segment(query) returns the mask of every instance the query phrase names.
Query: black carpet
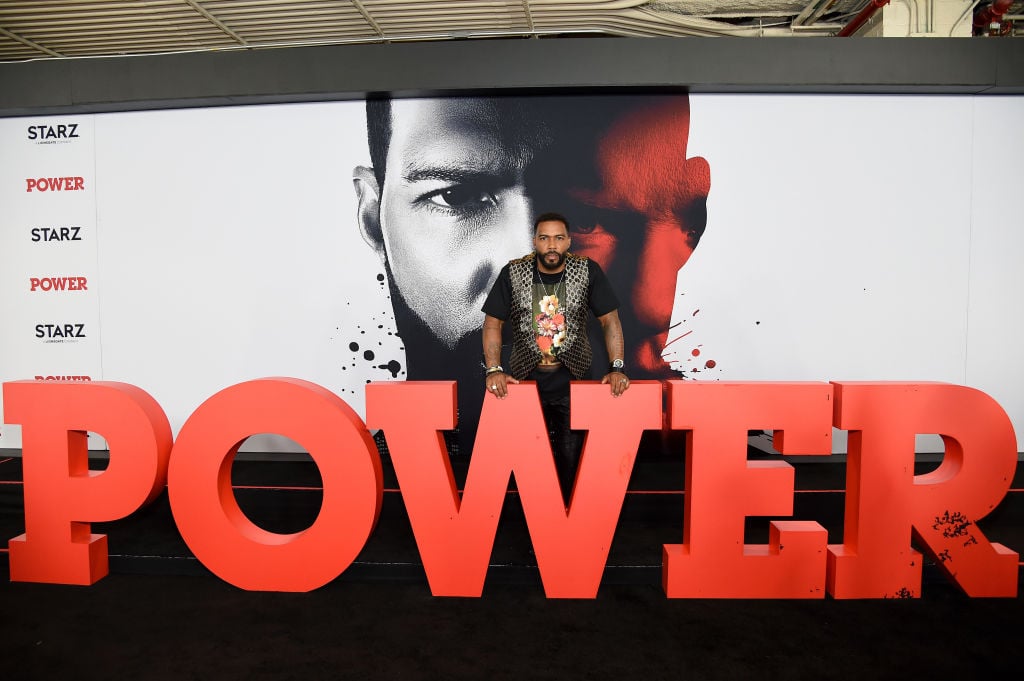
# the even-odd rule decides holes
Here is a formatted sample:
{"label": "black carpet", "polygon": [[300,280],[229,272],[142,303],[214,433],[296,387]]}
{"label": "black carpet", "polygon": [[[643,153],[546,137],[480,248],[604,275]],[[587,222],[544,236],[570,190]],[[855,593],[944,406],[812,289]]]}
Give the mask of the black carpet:
{"label": "black carpet", "polygon": [[[0,679],[349,679],[564,679],[848,679],[866,676],[882,679],[990,679],[1019,677],[1024,663],[1024,599],[969,599],[927,563],[921,599],[861,601],[668,600],[660,588],[661,544],[681,542],[683,462],[639,458],[597,599],[588,602],[545,599],[516,493],[508,494],[482,599],[433,598],[425,581],[399,491],[389,470],[381,522],[354,565],[334,582],[309,594],[252,593],[221,582],[193,558],[177,533],[165,496],[121,522],[94,524],[94,530],[109,534],[112,574],[91,587],[10,583],[5,552],[0,554]],[[320,504],[319,475],[310,461],[236,462],[233,475],[240,506],[256,522],[270,531],[295,531],[311,523]],[[841,463],[798,463],[794,518],[818,520],[829,532],[829,542],[842,542],[844,472]],[[988,538],[1024,550],[1023,466],[1019,466],[1013,490],[993,514],[979,523]],[[19,458],[0,459],[0,538],[8,539],[24,531]],[[747,542],[766,541],[766,519],[749,519]]]}
{"label": "black carpet", "polygon": [[336,582],[310,594],[245,593],[212,577],[113,575],[90,587],[10,584],[0,587],[3,616],[1,639],[5,679],[437,679],[850,679],[867,676],[879,679],[981,679],[1018,678],[1022,667],[1023,600],[971,600],[944,585],[933,585],[920,600],[887,601],[669,601],[654,586],[605,584],[594,601],[548,601],[538,589],[515,585],[487,585],[482,599],[431,598],[425,585],[406,582]]}

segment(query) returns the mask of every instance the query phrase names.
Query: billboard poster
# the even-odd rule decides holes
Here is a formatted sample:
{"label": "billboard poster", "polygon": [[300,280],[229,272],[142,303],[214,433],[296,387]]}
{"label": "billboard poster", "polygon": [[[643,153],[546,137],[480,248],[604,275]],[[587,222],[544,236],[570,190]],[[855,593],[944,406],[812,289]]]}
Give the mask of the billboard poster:
{"label": "billboard poster", "polygon": [[[713,381],[887,380],[942,381],[972,386],[993,395],[1024,433],[1024,361],[1011,347],[1024,325],[1012,311],[1024,278],[1010,257],[1024,246],[1006,201],[1024,178],[1022,142],[999,135],[1024,115],[1020,97],[812,95],[615,94],[455,97],[250,106],[0,119],[0,380],[71,378],[128,382],[147,390],[167,412],[174,432],[205,399],[227,386],[263,376],[291,376],[319,383],[365,414],[365,385],[371,381],[458,380],[460,430],[448,439],[454,455],[465,454],[483,398],[480,307],[503,264],[532,250],[533,216],[547,210],[569,218],[572,252],[599,262],[619,297],[629,377]],[[293,451],[297,444],[265,434],[249,438],[247,450]],[[20,447],[19,426],[0,425],[0,448]],[[594,332],[594,379],[603,373],[602,339]],[[942,448],[939,439],[923,437],[919,448]]]}
{"label": "billboard poster", "polygon": [[[0,354],[3,375],[40,380],[93,380],[101,375],[101,359],[97,257],[95,143],[94,119],[88,115],[35,120],[3,121],[0,161],[0,314],[3,327]],[[0,448],[19,447],[18,439],[0,430]],[[104,449],[103,439],[90,433],[90,448]]]}

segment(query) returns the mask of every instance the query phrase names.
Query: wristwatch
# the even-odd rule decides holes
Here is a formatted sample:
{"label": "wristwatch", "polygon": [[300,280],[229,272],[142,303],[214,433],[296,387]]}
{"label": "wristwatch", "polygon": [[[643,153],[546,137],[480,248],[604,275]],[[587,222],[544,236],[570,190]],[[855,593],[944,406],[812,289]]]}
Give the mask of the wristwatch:
{"label": "wristwatch", "polygon": [[624,359],[614,359],[611,363],[609,367],[609,373],[617,372],[624,373]]}

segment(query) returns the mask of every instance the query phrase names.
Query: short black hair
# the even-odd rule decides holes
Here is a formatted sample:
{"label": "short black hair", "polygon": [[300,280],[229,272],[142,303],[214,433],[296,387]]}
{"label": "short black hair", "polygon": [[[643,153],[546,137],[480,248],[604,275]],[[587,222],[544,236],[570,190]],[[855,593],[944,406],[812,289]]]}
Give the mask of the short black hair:
{"label": "short black hair", "polygon": [[392,127],[391,112],[391,98],[386,94],[370,94],[366,100],[366,118],[368,145],[371,163],[376,180],[378,184],[379,191],[383,191],[386,172],[386,160],[391,138]]}
{"label": "short black hair", "polygon": [[537,216],[534,223],[534,233],[536,234],[539,223],[551,221],[557,221],[564,224],[567,232],[569,232],[570,228],[568,219],[562,214],[554,212],[546,212]]}

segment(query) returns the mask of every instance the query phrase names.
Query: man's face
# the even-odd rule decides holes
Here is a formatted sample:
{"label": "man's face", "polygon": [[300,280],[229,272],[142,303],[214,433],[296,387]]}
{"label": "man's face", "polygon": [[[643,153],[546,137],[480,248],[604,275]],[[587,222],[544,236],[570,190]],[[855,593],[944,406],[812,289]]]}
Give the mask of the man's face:
{"label": "man's face", "polygon": [[379,189],[379,233],[392,278],[392,283],[411,311],[448,347],[454,347],[461,338],[480,329],[479,310],[502,265],[530,251],[531,207],[523,182],[523,169],[533,155],[519,124],[509,122],[510,114],[489,100],[452,98],[436,100],[397,100],[392,102],[392,134],[388,151],[384,186]]}
{"label": "man's face", "polygon": [[621,300],[619,314],[622,321],[630,369],[637,376],[668,377],[670,365],[660,357],[668,339],[678,272],[693,252],[706,224],[705,202],[710,186],[710,170],[704,158],[686,158],[689,124],[688,98],[682,96],[658,99],[621,114],[597,138],[589,141],[591,152],[588,159],[574,158],[573,163],[593,163],[593,171],[587,176],[573,175],[571,167],[565,172],[564,203],[557,209],[567,211],[572,224],[573,252],[590,257],[602,266]]}
{"label": "man's face", "polygon": [[360,221],[364,234],[388,264],[392,288],[416,317],[449,349],[480,327],[479,308],[502,265],[530,251],[532,209],[562,211],[570,220],[573,252],[592,258],[604,268],[618,296],[630,371],[634,376],[663,378],[673,375],[661,356],[667,342],[678,272],[695,248],[706,223],[705,203],[710,186],[710,171],[704,158],[686,158],[689,127],[689,103],[686,95],[613,97],[463,98],[391,101],[392,129],[384,186],[379,188],[369,169],[357,169],[356,185],[360,195]]}
{"label": "man's face", "polygon": [[566,253],[570,246],[570,240],[567,228],[563,222],[556,220],[538,222],[534,239],[534,247],[540,269],[547,272],[556,273],[562,269]]}

